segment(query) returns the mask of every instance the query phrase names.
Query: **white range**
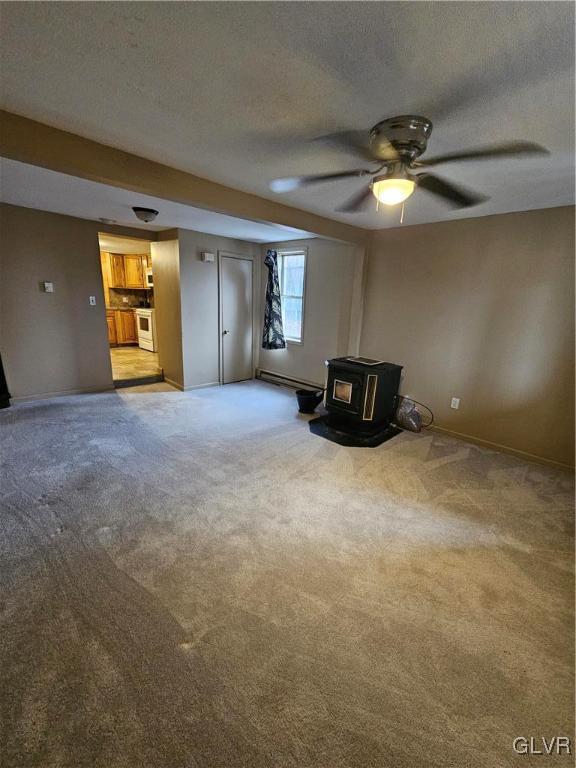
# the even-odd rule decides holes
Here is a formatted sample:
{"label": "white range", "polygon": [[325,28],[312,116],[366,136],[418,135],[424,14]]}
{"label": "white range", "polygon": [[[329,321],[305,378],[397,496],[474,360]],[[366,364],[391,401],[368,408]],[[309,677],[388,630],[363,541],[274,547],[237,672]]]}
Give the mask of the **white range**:
{"label": "white range", "polygon": [[138,338],[138,343],[140,348],[155,352],[157,348],[155,320],[155,310],[148,308],[138,308],[136,311]]}

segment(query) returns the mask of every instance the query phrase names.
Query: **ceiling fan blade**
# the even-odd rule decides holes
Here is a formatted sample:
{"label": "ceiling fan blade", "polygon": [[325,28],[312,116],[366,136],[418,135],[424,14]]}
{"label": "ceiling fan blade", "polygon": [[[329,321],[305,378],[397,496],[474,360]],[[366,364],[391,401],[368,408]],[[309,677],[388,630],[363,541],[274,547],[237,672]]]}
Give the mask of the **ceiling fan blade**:
{"label": "ceiling fan blade", "polygon": [[425,173],[416,175],[417,183],[418,187],[441,198],[454,207],[458,208],[471,207],[487,200],[486,196],[465,189],[443,179],[435,175]]}
{"label": "ceiling fan blade", "polygon": [[366,208],[368,203],[371,199],[374,200],[372,193],[371,187],[369,186],[361,190],[351,197],[342,205],[335,209],[339,212],[352,213],[357,213]]}
{"label": "ceiling fan blade", "polygon": [[429,167],[437,165],[441,163],[457,161],[478,160],[487,160],[500,157],[517,157],[538,154],[549,154],[549,151],[544,147],[536,143],[520,141],[515,141],[458,152],[449,153],[427,159],[417,161],[416,166]]}
{"label": "ceiling fan blade", "polygon": [[367,175],[372,175],[372,171],[365,169],[354,169],[354,170],[332,173],[316,175],[308,175],[293,177],[278,178],[271,181],[269,185],[272,191],[279,193],[289,192],[299,188],[323,182],[327,182],[346,178],[359,177]]}
{"label": "ceiling fan blade", "polygon": [[369,135],[368,131],[354,130],[347,131],[341,131],[316,137],[311,141],[315,142],[322,143],[353,155],[367,161],[377,161],[370,149],[369,142]]}

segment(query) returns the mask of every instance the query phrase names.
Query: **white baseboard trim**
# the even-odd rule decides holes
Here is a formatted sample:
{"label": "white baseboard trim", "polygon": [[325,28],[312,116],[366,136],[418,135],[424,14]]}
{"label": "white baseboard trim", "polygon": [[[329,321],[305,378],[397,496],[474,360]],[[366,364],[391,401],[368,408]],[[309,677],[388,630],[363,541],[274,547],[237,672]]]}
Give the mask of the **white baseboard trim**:
{"label": "white baseboard trim", "polygon": [[525,460],[569,470],[573,470],[575,468],[569,464],[564,463],[544,457],[539,456],[501,444],[477,437],[438,426],[433,425],[428,430],[448,435],[458,439],[512,455]]}
{"label": "white baseboard trim", "polygon": [[14,396],[10,398],[10,401],[15,404],[55,398],[83,394],[92,394],[115,391],[114,386],[110,387],[93,387],[58,391],[22,396]]}
{"label": "white baseboard trim", "polygon": [[286,375],[262,369],[256,369],[256,378],[271,383],[294,388],[307,387],[317,389],[324,389],[324,385],[317,384],[317,383],[302,379],[294,379]]}
{"label": "white baseboard trim", "polygon": [[212,382],[196,385],[185,386],[182,391],[192,391],[194,390],[220,386],[220,382]]}
{"label": "white baseboard trim", "polygon": [[179,390],[186,392],[201,389],[221,386],[221,382],[217,381],[194,385],[185,386],[175,381],[168,378],[164,377],[164,381]]}

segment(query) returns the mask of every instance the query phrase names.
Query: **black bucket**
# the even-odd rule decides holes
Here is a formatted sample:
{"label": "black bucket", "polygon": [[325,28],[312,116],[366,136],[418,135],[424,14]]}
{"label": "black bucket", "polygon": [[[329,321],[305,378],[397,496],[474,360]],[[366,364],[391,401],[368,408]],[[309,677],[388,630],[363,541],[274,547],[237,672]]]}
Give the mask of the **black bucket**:
{"label": "black bucket", "polygon": [[296,394],[298,402],[299,413],[311,414],[314,413],[315,409],[319,404],[323,397],[323,390],[305,390],[302,389],[296,390]]}

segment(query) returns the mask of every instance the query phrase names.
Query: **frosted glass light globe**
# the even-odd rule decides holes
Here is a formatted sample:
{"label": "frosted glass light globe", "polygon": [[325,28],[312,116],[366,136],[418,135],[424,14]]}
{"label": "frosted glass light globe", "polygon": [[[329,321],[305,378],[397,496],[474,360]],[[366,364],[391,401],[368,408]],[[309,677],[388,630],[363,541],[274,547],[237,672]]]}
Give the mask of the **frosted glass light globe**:
{"label": "frosted glass light globe", "polygon": [[372,191],[374,195],[380,203],[391,206],[396,205],[404,201],[414,192],[415,186],[415,182],[409,179],[393,178],[388,178],[375,181],[372,187]]}

